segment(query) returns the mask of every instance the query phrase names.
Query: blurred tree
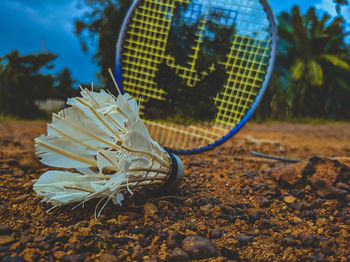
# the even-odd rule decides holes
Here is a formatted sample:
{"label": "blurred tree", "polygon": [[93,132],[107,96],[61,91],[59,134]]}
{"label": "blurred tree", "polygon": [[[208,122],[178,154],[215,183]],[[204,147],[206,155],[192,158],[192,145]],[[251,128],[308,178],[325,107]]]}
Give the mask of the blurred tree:
{"label": "blurred tree", "polygon": [[[98,43],[98,50],[94,55],[94,59],[101,69],[99,76],[106,88],[110,87],[112,92],[115,92],[113,83],[108,73],[108,68],[111,68],[114,73],[115,65],[115,54],[116,44],[120,27],[131,2],[131,0],[81,0],[82,4],[90,8],[90,11],[86,12],[80,19],[75,21],[75,33],[79,38],[83,52],[88,52],[88,44],[87,42],[88,38],[95,40],[97,37]],[[84,31],[88,31],[88,37],[84,32]]]}
{"label": "blurred tree", "polygon": [[[218,110],[215,104],[214,98],[224,85],[227,78],[226,72],[222,62],[227,59],[226,55],[230,50],[235,29],[233,24],[229,26],[222,22],[223,18],[229,19],[230,15],[224,12],[220,9],[215,8],[209,12],[203,9],[196,8],[196,4],[190,3],[178,3],[172,16],[171,24],[166,49],[166,54],[172,56],[176,65],[181,67],[177,72],[174,66],[169,65],[164,61],[159,65],[155,80],[157,84],[157,88],[166,91],[165,100],[159,101],[152,99],[145,106],[145,116],[150,119],[171,119],[174,121],[192,123],[196,121],[210,121],[214,120]],[[194,68],[195,75],[191,78],[196,78],[201,80],[188,82],[186,77],[181,77],[179,72],[185,68],[190,70],[192,64],[195,64]],[[194,56],[194,47],[200,43],[198,52]],[[193,12],[191,17],[187,12]]]}
{"label": "blurred tree", "polygon": [[350,4],[349,3],[348,0],[333,0],[333,1],[336,5],[336,10],[339,15],[341,12],[341,6],[346,5]]}
{"label": "blurred tree", "polygon": [[194,43],[193,39],[198,29],[200,22],[200,18],[195,21],[192,19],[184,18],[183,14],[188,11],[190,3],[182,3],[178,2],[174,5],[176,6],[173,12],[168,38],[166,49],[166,54],[173,56],[177,63],[182,66],[186,66],[188,62],[190,62],[190,56],[193,52],[192,48]]}
{"label": "blurred tree", "polygon": [[72,79],[70,71],[68,68],[64,68],[62,71],[57,74],[56,78],[58,82],[58,84],[55,89],[55,97],[61,99],[65,100],[69,97],[79,96],[79,89],[74,89],[73,84],[76,82]]}
{"label": "blurred tree", "polygon": [[[201,42],[200,49],[197,55],[195,67],[198,73],[208,72],[208,69],[219,61],[224,61],[232,43],[235,30],[235,18],[230,26],[222,23],[222,20],[226,21],[230,19],[231,13],[226,13],[219,9],[215,9],[207,14],[205,9],[195,9],[196,4],[190,3],[181,3],[177,2],[172,18],[166,49],[166,54],[169,54],[174,57],[177,63],[182,66],[188,66],[188,63],[193,63],[193,53],[195,42],[197,35],[202,34],[200,42]],[[193,15],[189,17],[188,14],[189,10],[195,10]],[[205,26],[203,26],[203,20],[205,20]]]}
{"label": "blurred tree", "polygon": [[58,57],[54,54],[48,53],[32,54],[24,56],[19,55],[18,51],[13,51],[0,59],[4,62],[0,74],[0,115],[9,115],[18,116],[26,118],[33,118],[45,115],[38,108],[34,102],[38,100],[43,100],[53,96],[55,78],[48,74],[39,73],[43,69],[49,69],[53,67],[49,64]]}
{"label": "blurred tree", "polygon": [[255,119],[259,121],[270,120],[277,120],[281,121],[292,118],[291,109],[291,99],[292,95],[291,91],[286,83],[288,80],[285,73],[281,72],[276,72],[272,74],[269,85],[265,93],[261,103],[256,111],[254,115]]}
{"label": "blurred tree", "polygon": [[212,87],[223,87],[226,79],[226,74],[224,66],[220,64],[215,64],[215,70],[211,71],[198,82],[196,86],[192,87],[188,87],[183,79],[176,74],[175,70],[167,65],[164,61],[159,67],[156,77],[156,81],[159,89],[166,91],[165,100],[150,99],[146,104],[144,114],[149,119],[166,119],[181,123],[191,123],[200,121],[204,122],[214,120],[217,113],[217,109],[213,99],[219,90]]}
{"label": "blurred tree", "polygon": [[[348,34],[344,32],[343,26],[344,20],[340,17],[336,17],[333,21],[329,21],[331,17],[326,14],[319,20],[313,7],[309,9],[305,15],[301,15],[298,7],[294,6],[290,14],[285,12],[279,15],[278,33],[281,40],[280,46],[285,49],[279,57],[279,62],[283,67],[288,69],[290,76],[290,88],[292,92],[292,114],[296,117],[332,117],[341,118],[345,115],[334,108],[343,108],[340,101],[335,100],[335,96],[330,94],[338,93],[340,86],[338,81],[346,81],[341,85],[345,88],[349,89],[346,79],[350,69],[349,61],[349,55],[343,38]],[[339,78],[334,78],[336,74]]]}

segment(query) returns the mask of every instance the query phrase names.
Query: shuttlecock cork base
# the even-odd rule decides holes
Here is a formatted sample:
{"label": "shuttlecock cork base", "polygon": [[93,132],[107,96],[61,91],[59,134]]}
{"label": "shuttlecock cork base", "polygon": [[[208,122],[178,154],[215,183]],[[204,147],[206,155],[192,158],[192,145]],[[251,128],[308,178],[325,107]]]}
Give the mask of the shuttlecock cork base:
{"label": "shuttlecock cork base", "polygon": [[171,167],[171,171],[167,182],[161,187],[159,191],[164,192],[168,191],[172,191],[174,190],[180,185],[185,173],[184,167],[182,162],[180,158],[177,156],[171,153],[169,153],[169,154],[171,158],[172,165]]}
{"label": "shuttlecock cork base", "polygon": [[99,198],[101,199],[97,206],[105,200],[105,202],[98,213],[97,217],[109,201],[121,205],[125,195],[132,195],[138,191],[151,190],[161,190],[167,192],[174,189],[180,184],[184,174],[184,168],[180,159],[167,151],[151,138],[145,125],[139,116],[139,106],[135,99],[131,98],[127,93],[123,94],[119,93],[118,98],[104,91],[96,92],[82,88],[81,97],[69,98],[66,104],[72,106],[62,110],[57,114],[53,114],[52,121],[47,128],[47,134],[35,139],[36,153],[41,158],[41,162],[49,166],[62,168],[58,170],[50,170],[43,174],[33,185],[33,189],[38,195],[43,197],[43,201],[50,203],[55,207],[73,203],[83,204],[90,199]]}

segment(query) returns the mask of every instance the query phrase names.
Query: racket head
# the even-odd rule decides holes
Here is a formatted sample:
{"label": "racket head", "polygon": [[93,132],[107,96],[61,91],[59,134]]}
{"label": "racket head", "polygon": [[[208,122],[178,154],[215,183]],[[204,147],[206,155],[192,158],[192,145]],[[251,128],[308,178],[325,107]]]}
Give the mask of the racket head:
{"label": "racket head", "polygon": [[[268,85],[272,73],[275,60],[277,41],[277,32],[275,20],[269,4],[264,0],[137,0],[132,3],[121,29],[117,43],[116,64],[116,74],[117,82],[121,90],[125,91],[136,97],[141,97],[141,115],[147,126],[152,137],[168,150],[176,154],[194,154],[209,150],[223,143],[233,136],[243,127],[259,104]],[[216,92],[211,98],[216,109],[214,119],[206,120],[188,124],[164,116],[153,119],[147,115],[142,116],[143,111],[147,112],[152,100],[158,101],[158,105],[167,104],[159,102],[163,100],[168,101],[177,96],[194,102],[199,94],[184,92],[178,89],[178,95],[174,90],[169,97],[169,90],[164,91],[160,82],[154,80],[161,78],[158,74],[166,70],[169,84],[175,80],[182,80],[181,87],[195,88],[197,84],[209,78],[211,72],[220,71],[216,68],[224,68],[225,76],[224,84],[216,88]],[[208,65],[212,62],[215,67],[202,69],[192,66],[201,59],[199,54],[201,49],[206,49],[202,52],[203,60]],[[224,35],[232,34],[227,52],[222,54],[225,47],[221,46],[220,41],[225,44],[229,38],[220,37],[220,30],[226,30]],[[169,48],[169,40],[178,40],[178,44]],[[175,59],[181,60],[182,55],[187,55],[187,60],[179,62]],[[183,49],[177,57],[174,51]],[[213,30],[208,27],[217,26],[213,36]],[[195,36],[187,42],[187,38],[191,35]],[[177,74],[169,73],[170,68]],[[186,46],[182,41],[191,44]],[[180,27],[184,23],[187,28]],[[191,26],[195,27],[195,31],[191,30]],[[233,26],[235,31],[229,31]],[[215,79],[220,82],[220,78]],[[182,115],[186,115],[186,110]]]}

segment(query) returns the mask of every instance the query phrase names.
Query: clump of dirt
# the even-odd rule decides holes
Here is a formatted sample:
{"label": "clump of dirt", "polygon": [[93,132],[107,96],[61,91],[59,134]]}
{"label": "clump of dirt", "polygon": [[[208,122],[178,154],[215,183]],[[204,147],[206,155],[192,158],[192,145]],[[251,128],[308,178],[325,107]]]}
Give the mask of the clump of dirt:
{"label": "clump of dirt", "polygon": [[[201,260],[206,261],[252,260],[273,261],[287,260],[344,261],[350,260],[350,175],[348,163],[337,157],[350,156],[350,124],[338,124],[315,126],[277,123],[271,124],[249,124],[232,140],[219,148],[203,154],[182,157],[186,170],[185,180],[178,190],[170,195],[158,195],[147,191],[125,201],[122,208],[109,203],[98,221],[94,217],[94,209],[97,201],[87,202],[84,208],[72,209],[73,205],[59,208],[47,213],[51,206],[42,202],[32,189],[33,181],[50,168],[39,163],[34,154],[33,138],[45,132],[45,124],[40,122],[0,123],[0,257],[5,261],[193,261]],[[273,160],[258,158],[250,154],[250,150],[305,160],[296,164],[288,164]]]}

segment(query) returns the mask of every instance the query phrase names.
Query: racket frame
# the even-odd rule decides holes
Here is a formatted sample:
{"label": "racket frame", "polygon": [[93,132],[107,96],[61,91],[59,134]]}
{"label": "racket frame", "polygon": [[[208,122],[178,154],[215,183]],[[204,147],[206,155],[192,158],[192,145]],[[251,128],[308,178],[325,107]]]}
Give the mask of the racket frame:
{"label": "racket frame", "polygon": [[[269,4],[266,0],[259,0],[259,1],[263,7],[268,19],[270,23],[271,51],[267,71],[261,88],[251,107],[243,118],[231,131],[221,138],[210,144],[209,145],[197,148],[185,150],[173,149],[162,145],[165,149],[175,154],[182,155],[188,155],[200,153],[211,150],[216,147],[222,144],[234,136],[246,123],[252,115],[260,103],[265,92],[267,88],[273,71],[277,49],[277,27],[274,15],[271,8]],[[131,18],[134,11],[142,0],[134,0],[131,5],[122,24],[122,26],[120,30],[116,47],[116,80],[120,90],[122,93],[126,93],[123,89],[122,82],[122,71],[121,67],[122,47],[125,34],[127,28]]]}

